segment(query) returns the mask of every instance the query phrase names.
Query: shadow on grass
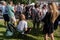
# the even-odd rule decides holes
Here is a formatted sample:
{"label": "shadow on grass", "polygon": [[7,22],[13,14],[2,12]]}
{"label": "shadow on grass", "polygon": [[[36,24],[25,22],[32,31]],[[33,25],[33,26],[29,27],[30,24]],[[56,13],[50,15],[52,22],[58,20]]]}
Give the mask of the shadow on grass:
{"label": "shadow on grass", "polygon": [[[19,35],[15,35],[10,37],[6,37],[5,34],[5,32],[0,32],[1,33],[3,33],[5,35],[1,36],[3,35],[0,35],[0,38],[7,39],[17,39],[28,40],[38,40],[30,36],[18,34]],[[42,36],[42,32],[41,29],[35,29],[33,27],[30,33],[32,36]],[[1,27],[5,28],[5,26],[1,25],[0,26]]]}
{"label": "shadow on grass", "polygon": [[60,38],[60,36],[55,36],[53,37]]}
{"label": "shadow on grass", "polygon": [[35,29],[36,28],[32,28],[31,33],[31,35],[36,36],[41,36],[42,37],[43,36],[43,32],[42,32],[41,28]]}
{"label": "shadow on grass", "polygon": [[1,27],[7,28],[5,26],[0,24],[0,28]]}
{"label": "shadow on grass", "polygon": [[45,24],[41,23],[40,24],[38,28],[32,27],[32,29],[30,33],[31,35],[36,36],[41,36],[41,38],[44,34],[43,33],[43,25]]}
{"label": "shadow on grass", "polygon": [[1,33],[4,35],[0,35],[0,38],[3,39],[17,39],[28,40],[38,40],[30,36],[18,34],[10,37],[8,36],[9,37],[5,36],[5,32],[0,32]]}

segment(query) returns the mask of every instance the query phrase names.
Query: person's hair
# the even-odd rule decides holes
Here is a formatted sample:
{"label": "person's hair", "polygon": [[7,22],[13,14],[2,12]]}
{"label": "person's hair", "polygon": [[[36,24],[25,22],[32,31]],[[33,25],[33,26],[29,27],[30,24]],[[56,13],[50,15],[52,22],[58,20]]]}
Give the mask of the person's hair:
{"label": "person's hair", "polygon": [[59,15],[58,10],[56,3],[53,2],[52,4],[53,8],[53,13],[52,14],[53,16],[52,21],[55,21],[57,19],[58,15]]}
{"label": "person's hair", "polygon": [[49,9],[51,4],[52,7],[52,3],[48,3],[48,7]]}
{"label": "person's hair", "polygon": [[3,1],[1,3],[2,5],[6,3],[7,2]]}
{"label": "person's hair", "polygon": [[35,5],[35,8],[38,8],[40,6],[37,2]]}
{"label": "person's hair", "polygon": [[59,14],[58,13],[57,5],[53,2],[51,3],[49,3],[48,6],[52,5],[51,6],[52,8],[51,13],[52,17],[51,15],[52,18],[51,21],[54,23],[57,18]]}
{"label": "person's hair", "polygon": [[19,14],[19,17],[17,23],[18,25],[21,20],[26,20],[26,19],[21,17],[25,16],[24,17],[26,16],[23,14]]}
{"label": "person's hair", "polygon": [[25,20],[25,15],[24,14],[20,14],[19,17],[19,21],[24,20]]}
{"label": "person's hair", "polygon": [[14,1],[8,1],[9,4]]}
{"label": "person's hair", "polygon": [[42,9],[44,9],[46,6],[47,5],[43,5]]}

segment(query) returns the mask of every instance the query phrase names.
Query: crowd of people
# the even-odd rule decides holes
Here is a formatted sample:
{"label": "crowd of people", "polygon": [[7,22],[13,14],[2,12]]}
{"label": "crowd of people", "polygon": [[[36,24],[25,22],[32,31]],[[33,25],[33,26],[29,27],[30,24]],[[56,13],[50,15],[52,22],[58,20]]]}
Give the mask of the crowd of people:
{"label": "crowd of people", "polygon": [[[11,0],[9,3],[6,3],[4,0],[1,4],[2,6],[0,10],[1,13],[1,10],[3,15],[4,21],[5,26],[8,26],[6,27],[7,29],[6,36],[10,36],[14,34],[11,32],[14,32],[16,30],[22,34],[24,34],[30,30],[30,28],[28,28],[28,25],[26,20],[32,20],[33,22],[32,21],[34,29],[37,28],[38,29],[41,21],[42,22],[44,23],[43,31],[44,35],[45,33],[44,40],[48,40],[48,36],[49,38],[50,36],[51,40],[54,40],[54,30],[56,30],[59,22],[60,20],[60,15],[59,10],[60,10],[56,3],[55,2],[51,2],[46,4],[41,4],[35,3],[34,5],[26,4],[19,4],[21,3],[16,4],[15,6]],[[17,21],[18,18],[18,23]],[[12,27],[11,28],[11,26],[12,26]],[[13,31],[13,29],[14,29],[14,30]],[[38,32],[38,31],[37,30],[37,32]]]}

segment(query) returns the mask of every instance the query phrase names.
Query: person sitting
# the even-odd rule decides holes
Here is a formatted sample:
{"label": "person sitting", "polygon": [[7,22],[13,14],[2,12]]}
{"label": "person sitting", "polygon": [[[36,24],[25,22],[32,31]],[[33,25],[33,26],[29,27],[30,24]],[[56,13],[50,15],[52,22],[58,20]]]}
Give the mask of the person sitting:
{"label": "person sitting", "polygon": [[28,28],[28,25],[24,14],[21,14],[19,17],[19,19],[17,27],[18,32],[22,33],[20,34],[29,33],[31,29],[32,28]]}

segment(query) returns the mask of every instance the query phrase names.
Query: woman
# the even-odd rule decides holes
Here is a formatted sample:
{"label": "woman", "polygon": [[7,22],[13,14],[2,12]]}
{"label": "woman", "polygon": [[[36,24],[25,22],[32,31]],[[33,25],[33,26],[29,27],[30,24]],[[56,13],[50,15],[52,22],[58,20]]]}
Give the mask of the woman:
{"label": "woman", "polygon": [[54,30],[56,30],[58,26],[58,22],[60,19],[60,17],[59,19],[60,15],[58,11],[58,7],[54,4],[56,3],[53,3],[53,7],[55,7],[53,9],[55,14],[53,14],[54,16],[52,20],[54,19]]}
{"label": "woman", "polygon": [[52,39],[50,40],[54,40],[54,33],[53,35],[54,29],[54,23],[58,16],[57,8],[55,3],[49,3],[48,5],[48,9],[49,9],[47,13],[46,14],[45,19],[44,17],[44,21],[45,25],[44,23],[43,33],[45,34],[44,39],[44,40],[48,40],[48,36]]}

